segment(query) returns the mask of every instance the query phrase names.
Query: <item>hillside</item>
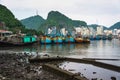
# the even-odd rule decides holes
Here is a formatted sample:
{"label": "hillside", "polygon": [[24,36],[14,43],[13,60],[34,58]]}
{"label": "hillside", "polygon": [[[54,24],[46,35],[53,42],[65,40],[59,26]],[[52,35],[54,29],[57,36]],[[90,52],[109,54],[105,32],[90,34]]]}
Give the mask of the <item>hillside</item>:
{"label": "hillside", "polygon": [[22,24],[27,28],[29,29],[33,29],[37,30],[39,26],[40,28],[41,24],[43,24],[45,21],[41,16],[37,15],[35,16],[34,16],[21,20]]}
{"label": "hillside", "polygon": [[113,30],[114,29],[120,29],[120,22],[118,22],[116,23],[109,28],[109,29]]}
{"label": "hillside", "polygon": [[[92,25],[88,25],[88,27],[91,27],[96,30],[98,26],[102,26],[101,25],[95,24],[90,24]],[[105,29],[109,29],[107,27],[103,26],[104,31]]]}
{"label": "hillside", "polygon": [[75,20],[73,20],[69,18],[63,14],[57,11],[52,11],[48,13],[47,19],[44,24],[41,25],[39,29],[40,30],[45,30],[49,27],[51,27],[56,26],[58,30],[59,29],[64,27],[70,30],[73,29],[74,26],[81,26],[79,25],[83,26],[87,26],[87,23],[83,21]]}
{"label": "hillside", "polygon": [[22,29],[25,28],[21,26],[23,26],[20,21],[16,19],[12,12],[6,7],[0,4],[0,21],[5,23],[5,25],[10,29],[8,30],[13,30],[14,28],[14,31],[16,27],[18,29]]}

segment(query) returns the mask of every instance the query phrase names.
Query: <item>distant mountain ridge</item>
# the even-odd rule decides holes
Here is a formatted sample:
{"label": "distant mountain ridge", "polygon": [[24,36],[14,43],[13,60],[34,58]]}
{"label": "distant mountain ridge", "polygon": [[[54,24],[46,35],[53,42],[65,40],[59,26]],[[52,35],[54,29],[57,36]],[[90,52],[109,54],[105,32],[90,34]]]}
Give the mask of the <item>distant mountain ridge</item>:
{"label": "distant mountain ridge", "polygon": [[109,28],[110,30],[119,29],[120,29],[120,22],[118,22],[116,23]]}
{"label": "distant mountain ridge", "polygon": [[42,24],[39,28],[39,30],[45,29],[44,30],[48,28],[49,27],[51,27],[56,26],[58,30],[59,29],[64,27],[70,30],[73,29],[74,26],[78,26],[76,27],[81,26],[87,26],[87,23],[84,21],[77,20],[73,20],[61,13],[57,11],[53,11],[49,12],[46,20],[45,23]]}
{"label": "distant mountain ridge", "polygon": [[[99,27],[103,25],[101,25],[95,24],[90,24],[92,25],[88,25],[88,27],[92,27],[93,29],[97,30],[98,25]],[[103,26],[103,30],[104,30],[108,29],[106,30],[110,29],[108,28],[104,26]]]}
{"label": "distant mountain ridge", "polygon": [[[56,26],[58,30],[59,29],[64,27],[70,30],[74,29],[72,28],[74,27],[78,27],[83,26],[87,27],[85,26],[92,27],[95,29],[99,26],[102,26],[97,24],[86,25],[88,24],[84,21],[76,20],[72,20],[72,19],[57,11],[50,11],[48,14],[47,19],[46,20],[42,18],[42,17],[38,15],[34,16],[21,20],[22,24],[26,26],[26,28],[31,29],[35,29],[43,32],[44,31],[49,27],[51,27]],[[119,22],[115,24],[114,25],[108,28],[109,27],[103,26],[104,31],[105,30],[112,29],[112,30],[116,28],[118,28],[116,29],[120,28],[120,22]]]}
{"label": "distant mountain ridge", "polygon": [[19,29],[23,29],[25,27],[21,27],[23,26],[21,22],[17,19],[16,19],[14,15],[8,8],[3,5],[0,4],[0,21],[5,23],[6,27],[8,27],[9,30],[14,30],[15,28]]}
{"label": "distant mountain ridge", "polygon": [[34,15],[36,16],[29,17],[25,19],[22,19],[21,22],[25,27],[29,29],[33,29],[37,30],[41,25],[42,24],[45,22],[45,18],[44,20],[41,16],[38,15]]}

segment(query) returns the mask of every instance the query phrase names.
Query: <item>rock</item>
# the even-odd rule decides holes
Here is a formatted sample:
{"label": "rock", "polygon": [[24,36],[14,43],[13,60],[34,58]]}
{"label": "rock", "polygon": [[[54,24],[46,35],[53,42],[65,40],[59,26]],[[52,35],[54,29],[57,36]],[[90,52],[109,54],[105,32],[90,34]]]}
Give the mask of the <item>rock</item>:
{"label": "rock", "polygon": [[116,80],[116,77],[111,77],[111,80]]}
{"label": "rock", "polygon": [[93,74],[96,74],[96,72],[93,72]]}
{"label": "rock", "polygon": [[86,70],[85,68],[84,70]]}
{"label": "rock", "polygon": [[28,63],[27,60],[28,56],[26,54],[20,53],[14,53],[8,52],[10,53],[2,52],[4,53],[0,53],[0,80],[66,80],[54,74],[52,74],[43,70],[42,71],[42,66],[40,65],[44,63],[41,63],[36,64],[38,63],[32,64]]}
{"label": "rock", "polygon": [[93,78],[90,80],[97,80],[97,78]]}
{"label": "rock", "polygon": [[75,71],[75,69],[68,69],[68,71]]}

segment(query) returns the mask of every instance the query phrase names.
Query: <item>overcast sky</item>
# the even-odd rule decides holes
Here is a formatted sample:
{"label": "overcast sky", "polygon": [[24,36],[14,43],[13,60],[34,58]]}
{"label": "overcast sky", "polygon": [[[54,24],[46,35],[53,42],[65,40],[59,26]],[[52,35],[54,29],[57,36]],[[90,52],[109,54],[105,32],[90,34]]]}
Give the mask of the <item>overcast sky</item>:
{"label": "overcast sky", "polygon": [[47,15],[50,11],[55,10],[53,11],[58,11],[62,13],[70,18],[74,20],[82,20],[87,22],[87,24],[98,24],[103,25],[108,27],[114,24],[115,23],[120,21],[120,0],[0,0],[0,4],[2,4],[6,6],[6,7],[12,11],[16,18],[20,19],[19,20],[32,16],[36,15],[36,11],[38,11],[38,14],[44,18],[45,20],[47,17]]}

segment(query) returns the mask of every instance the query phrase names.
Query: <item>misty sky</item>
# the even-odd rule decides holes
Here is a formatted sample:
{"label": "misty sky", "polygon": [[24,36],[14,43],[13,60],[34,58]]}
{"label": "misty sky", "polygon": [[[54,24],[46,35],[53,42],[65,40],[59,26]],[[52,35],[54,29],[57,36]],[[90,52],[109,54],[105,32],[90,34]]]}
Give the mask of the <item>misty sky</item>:
{"label": "misty sky", "polygon": [[98,24],[103,25],[108,27],[114,24],[115,23],[120,21],[120,0],[0,0],[0,4],[2,4],[6,6],[6,7],[12,11],[16,18],[20,19],[19,20],[32,16],[36,15],[36,11],[38,11],[38,14],[44,18],[45,20],[47,17],[47,15],[50,11],[55,10],[53,11],[58,11],[62,13],[70,18],[74,20],[81,20],[85,21],[89,24]]}

